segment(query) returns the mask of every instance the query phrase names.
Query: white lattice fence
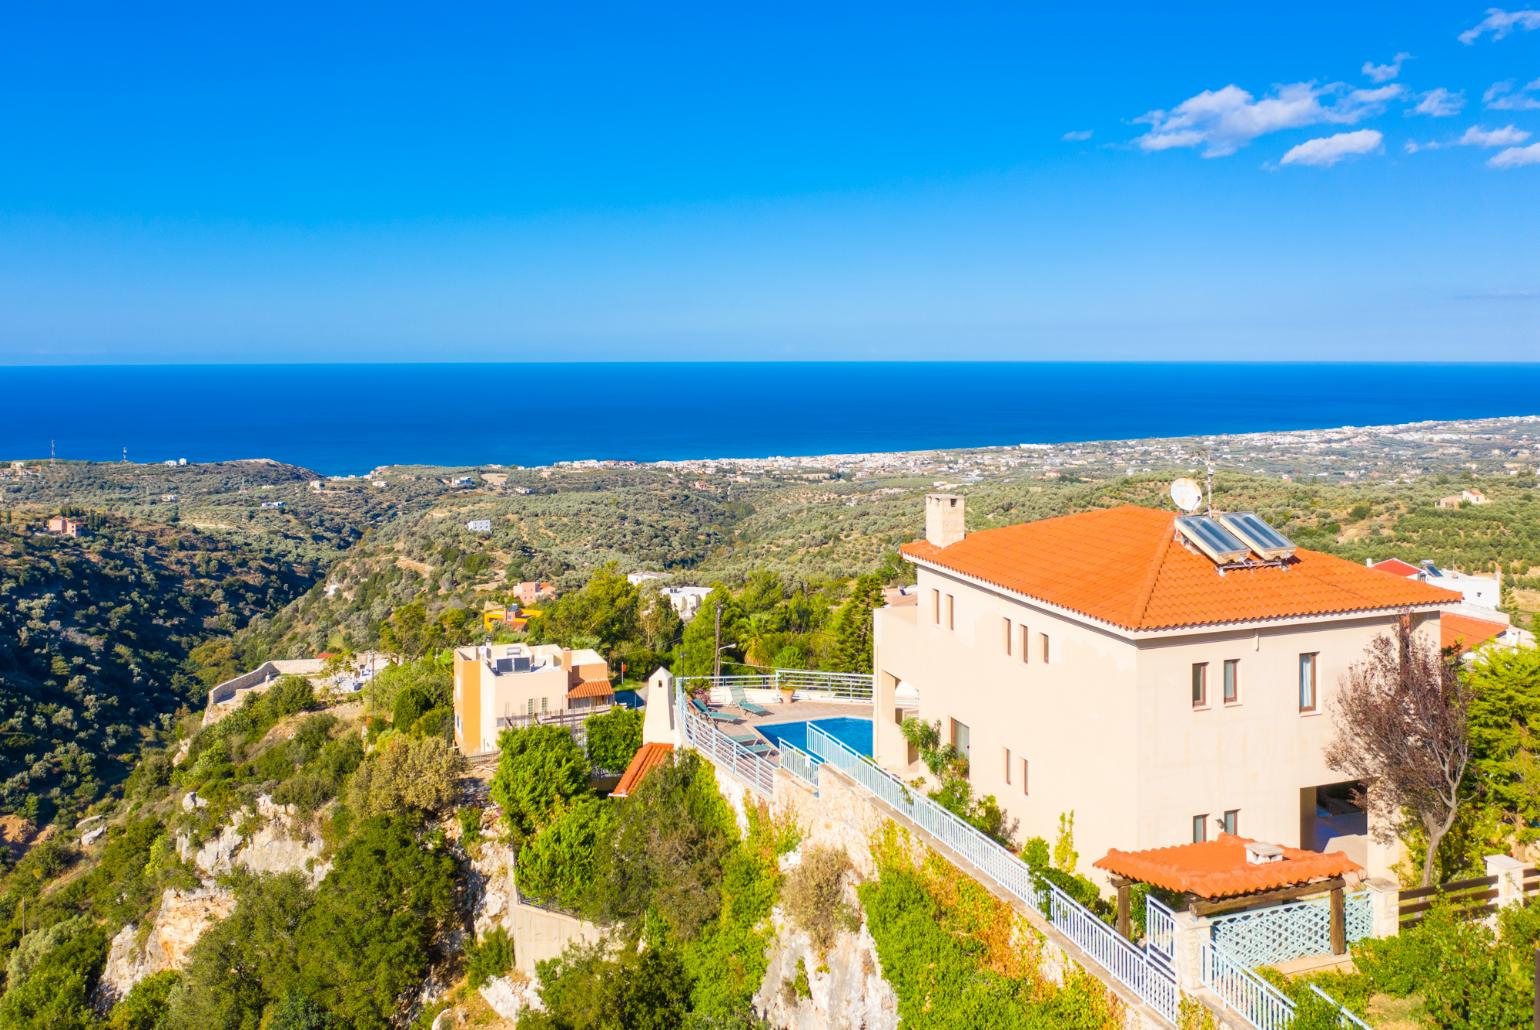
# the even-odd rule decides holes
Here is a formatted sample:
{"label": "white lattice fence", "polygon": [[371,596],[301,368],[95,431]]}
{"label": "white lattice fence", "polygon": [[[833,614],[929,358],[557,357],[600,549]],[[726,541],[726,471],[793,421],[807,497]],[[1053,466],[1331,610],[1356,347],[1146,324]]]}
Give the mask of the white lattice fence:
{"label": "white lattice fence", "polygon": [[[1232,959],[1249,969],[1304,957],[1331,953],[1329,897],[1278,905],[1213,918],[1211,925],[1211,939]],[[1346,935],[1349,943],[1371,935],[1371,912],[1368,892],[1362,891],[1345,895]]]}

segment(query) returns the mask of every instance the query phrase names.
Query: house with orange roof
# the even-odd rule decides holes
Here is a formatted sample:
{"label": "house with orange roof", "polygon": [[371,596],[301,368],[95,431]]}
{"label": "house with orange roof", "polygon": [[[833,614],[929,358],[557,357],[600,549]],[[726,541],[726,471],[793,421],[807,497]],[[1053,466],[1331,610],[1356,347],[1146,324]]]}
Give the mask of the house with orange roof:
{"label": "house with orange roof", "polygon": [[1461,595],[1293,545],[1253,514],[1190,515],[1129,505],[968,533],[961,496],[934,493],[926,497],[925,537],[900,549],[916,571],[918,604],[880,608],[874,615],[875,759],[907,778],[924,772],[900,725],[909,717],[940,725],[941,736],[966,756],[974,793],[995,796],[1020,837],[1056,835],[1061,814],[1074,813],[1074,844],[1083,855],[1154,848],[1215,839],[1221,832],[1309,850],[1342,850],[1372,875],[1387,873],[1396,856],[1368,832],[1370,815],[1354,802],[1368,785],[1342,782],[1323,757],[1334,726],[1329,714],[1340,676],[1362,657],[1371,640],[1409,618],[1415,636],[1437,643],[1440,610],[1460,603]]}
{"label": "house with orange roof", "polygon": [[496,749],[498,735],[505,729],[545,722],[566,723],[608,709],[615,701],[606,660],[593,649],[569,649],[557,645],[497,644],[487,643],[455,649],[453,667],[454,736],[456,744],[466,756],[488,753]]}

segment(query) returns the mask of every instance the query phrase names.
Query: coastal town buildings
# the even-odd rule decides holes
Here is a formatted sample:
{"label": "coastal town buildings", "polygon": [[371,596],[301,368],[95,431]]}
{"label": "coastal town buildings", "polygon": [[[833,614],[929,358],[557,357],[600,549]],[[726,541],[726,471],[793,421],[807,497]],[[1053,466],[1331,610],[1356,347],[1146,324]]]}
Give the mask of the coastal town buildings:
{"label": "coastal town buildings", "polygon": [[454,729],[456,745],[468,756],[494,751],[500,730],[553,718],[584,715],[610,707],[614,697],[606,661],[594,649],[569,649],[554,645],[484,644],[457,648],[454,654],[453,677]]}
{"label": "coastal town buildings", "polygon": [[1089,855],[1211,839],[1222,832],[1310,850],[1342,850],[1375,876],[1387,872],[1395,856],[1369,833],[1369,816],[1355,801],[1367,785],[1342,781],[1323,758],[1334,728],[1329,713],[1340,677],[1376,638],[1408,620],[1414,638],[1437,642],[1440,610],[1461,603],[1460,595],[1412,578],[1395,577],[1269,536],[1269,528],[1129,505],[968,534],[962,496],[928,494],[925,538],[901,548],[917,575],[918,603],[878,609],[874,627],[874,755],[879,764],[909,777],[923,774],[920,756],[900,728],[908,717],[938,725],[942,738],[966,757],[973,790],[997,798],[1018,837],[1055,837],[1062,818],[1072,818],[1075,847]]}

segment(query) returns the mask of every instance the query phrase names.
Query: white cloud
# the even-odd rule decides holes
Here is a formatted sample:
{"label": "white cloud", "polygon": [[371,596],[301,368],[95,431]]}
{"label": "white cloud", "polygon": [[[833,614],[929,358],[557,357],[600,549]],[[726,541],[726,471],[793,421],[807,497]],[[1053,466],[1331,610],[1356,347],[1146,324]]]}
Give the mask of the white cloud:
{"label": "white cloud", "polygon": [[1093,130],[1077,130],[1064,133],[1061,138],[1063,141],[1076,142],[1082,142],[1091,139],[1093,134]]}
{"label": "white cloud", "polygon": [[1540,10],[1528,9],[1509,12],[1498,8],[1489,8],[1486,17],[1476,25],[1459,35],[1460,42],[1470,46],[1485,34],[1490,33],[1494,40],[1503,38],[1516,28],[1525,31],[1540,28]]}
{"label": "white cloud", "polygon": [[1412,113],[1436,117],[1448,117],[1458,114],[1464,107],[1465,101],[1464,92],[1455,92],[1439,87],[1422,94]]}
{"label": "white cloud", "polygon": [[1540,79],[1536,79],[1515,90],[1513,80],[1495,83],[1484,92],[1483,100],[1488,109],[1503,110],[1540,110]]}
{"label": "white cloud", "polygon": [[1145,151],[1159,151],[1176,148],[1203,147],[1203,157],[1229,156],[1256,138],[1272,132],[1318,124],[1351,124],[1382,111],[1385,102],[1403,94],[1402,86],[1392,84],[1370,89],[1350,89],[1339,83],[1321,87],[1305,82],[1275,87],[1271,94],[1259,100],[1233,83],[1215,91],[1205,90],[1169,110],[1153,110],[1135,120],[1151,127],[1135,141]]}
{"label": "white cloud", "polygon": [[1362,73],[1376,83],[1384,83],[1396,78],[1399,74],[1404,61],[1410,59],[1413,55],[1400,51],[1388,64],[1379,65],[1367,60],[1362,67]]}
{"label": "white cloud", "polygon": [[1512,125],[1492,130],[1475,127],[1469,127],[1456,143],[1466,146],[1493,147],[1512,147],[1527,140],[1531,134]]}
{"label": "white cloud", "polygon": [[1381,148],[1383,137],[1379,130],[1363,129],[1310,140],[1292,147],[1281,159],[1281,164],[1297,164],[1322,167],[1331,167],[1345,158],[1359,156],[1377,151]]}
{"label": "white cloud", "polygon": [[1530,165],[1540,165],[1540,143],[1535,143],[1522,147],[1511,147],[1501,151],[1489,159],[1487,163],[1491,168],[1506,169]]}

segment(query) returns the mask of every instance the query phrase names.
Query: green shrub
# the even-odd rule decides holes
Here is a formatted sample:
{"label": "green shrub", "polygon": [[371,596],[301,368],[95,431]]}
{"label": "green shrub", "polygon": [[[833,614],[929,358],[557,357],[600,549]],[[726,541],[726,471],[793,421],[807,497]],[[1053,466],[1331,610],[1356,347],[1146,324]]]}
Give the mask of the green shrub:
{"label": "green shrub", "polygon": [[361,816],[407,813],[424,816],[440,812],[454,802],[464,764],[461,753],[443,740],[395,735],[388,738],[379,749],[357,768],[348,786],[347,797],[349,806]]}
{"label": "green shrub", "polygon": [[644,712],[639,709],[616,708],[605,714],[591,716],[586,720],[587,742],[587,753],[590,761],[595,768],[616,772],[626,769],[636,751],[641,747]]}
{"label": "green shrub", "polygon": [[589,792],[590,765],[586,756],[566,730],[552,726],[533,726],[505,731],[499,737],[499,764],[490,786],[491,797],[502,809],[516,842],[526,840],[553,821],[570,800]]}
{"label": "green shrub", "polygon": [[506,973],[513,966],[514,956],[513,944],[506,931],[501,927],[496,927],[466,947],[466,981],[474,988],[481,988],[489,981]]}
{"label": "green shrub", "polygon": [[162,1030],[169,1009],[169,996],[180,980],[180,973],[175,970],[167,970],[144,977],[109,1012],[106,1024],[108,1030]]}
{"label": "green shrub", "polygon": [[583,913],[602,911],[603,905],[593,895],[599,862],[611,846],[616,823],[616,802],[604,798],[588,797],[578,799],[554,821],[519,850],[516,876],[520,894],[571,911]]}
{"label": "green shrub", "polygon": [[812,847],[805,851],[799,864],[786,875],[782,884],[781,899],[783,908],[793,924],[807,933],[816,953],[823,957],[832,946],[841,930],[854,930],[860,924],[857,915],[845,898],[845,877],[852,869],[851,860],[842,849],[827,847]]}

